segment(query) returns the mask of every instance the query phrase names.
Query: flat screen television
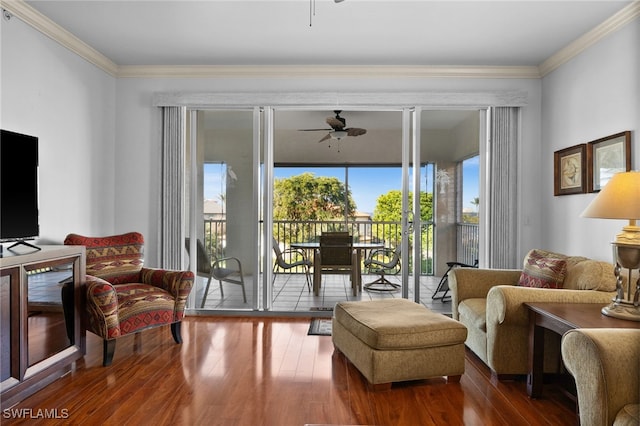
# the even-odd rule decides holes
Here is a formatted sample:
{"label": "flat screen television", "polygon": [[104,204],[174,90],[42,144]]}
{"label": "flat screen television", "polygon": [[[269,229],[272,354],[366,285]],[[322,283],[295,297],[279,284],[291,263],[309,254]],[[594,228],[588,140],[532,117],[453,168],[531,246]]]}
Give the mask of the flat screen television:
{"label": "flat screen television", "polygon": [[39,235],[38,186],[38,138],[36,137],[5,130],[0,130],[0,242],[15,242],[22,243],[27,240],[36,239]]}

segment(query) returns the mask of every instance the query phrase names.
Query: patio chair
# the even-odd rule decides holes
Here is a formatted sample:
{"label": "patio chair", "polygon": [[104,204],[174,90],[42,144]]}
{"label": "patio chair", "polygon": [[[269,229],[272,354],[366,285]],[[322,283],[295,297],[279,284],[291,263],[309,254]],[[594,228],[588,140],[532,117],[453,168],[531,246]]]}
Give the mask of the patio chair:
{"label": "patio chair", "polygon": [[449,301],[451,297],[446,295],[449,291],[448,280],[448,275],[451,270],[455,268],[461,267],[472,268],[478,268],[478,259],[476,259],[472,265],[459,262],[447,262],[448,269],[447,270],[441,279],[437,287],[432,296],[432,300],[441,300],[443,303]]}
{"label": "patio chair", "polygon": [[[243,276],[241,263],[239,259],[235,257],[215,258],[210,257],[201,241],[197,240],[196,246],[197,252],[197,275],[201,277],[207,278],[207,282],[200,307],[204,308],[210,285],[212,279],[218,279],[222,298],[224,295],[222,283],[224,282],[242,286],[243,302],[247,302]],[[190,238],[185,238],[185,247],[189,253],[190,242]]]}
{"label": "patio chair", "polygon": [[368,291],[384,292],[393,291],[397,291],[401,286],[400,284],[391,282],[385,276],[389,274],[397,276],[401,269],[400,256],[401,258],[401,246],[396,249],[386,248],[372,250],[370,254],[364,262],[364,265],[367,269],[367,273],[379,274],[381,276],[376,280],[364,285],[364,289]]}
{"label": "patio chair", "polygon": [[[273,237],[272,244],[276,257],[273,268],[273,278],[272,285],[275,281],[277,272],[278,269],[287,270],[302,266],[305,274],[308,291],[310,291],[311,287],[310,269],[313,263],[308,259],[304,250],[300,249],[289,248],[282,251],[277,240]],[[288,262],[285,259],[285,254],[288,259],[299,258],[299,260],[295,260]]]}
{"label": "patio chair", "polygon": [[360,280],[359,267],[357,253],[353,248],[353,237],[347,233],[324,233],[320,236],[319,247],[314,257],[314,276],[313,283],[315,296],[319,295],[319,290],[321,286],[321,277],[323,273],[334,273],[340,274],[349,273],[352,287],[353,295],[357,296]]}

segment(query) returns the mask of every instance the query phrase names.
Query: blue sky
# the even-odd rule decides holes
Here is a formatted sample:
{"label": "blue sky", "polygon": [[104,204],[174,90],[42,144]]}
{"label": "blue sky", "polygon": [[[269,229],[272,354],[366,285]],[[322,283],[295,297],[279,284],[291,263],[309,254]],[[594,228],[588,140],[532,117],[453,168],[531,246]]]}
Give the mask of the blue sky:
{"label": "blue sky", "polygon": [[[373,213],[378,196],[392,190],[401,188],[401,171],[399,167],[349,167],[349,185],[358,210],[362,212]],[[479,158],[475,157],[464,162],[463,167],[464,180],[463,185],[463,208],[475,210],[471,202],[478,194],[479,170]],[[311,172],[318,176],[333,176],[344,180],[344,167],[279,167],[274,169],[274,178],[284,178],[300,174],[306,171]],[[205,199],[214,199],[219,200],[219,194],[222,187],[219,175],[221,170],[219,164],[205,164]],[[426,191],[432,192],[432,178],[428,175]]]}

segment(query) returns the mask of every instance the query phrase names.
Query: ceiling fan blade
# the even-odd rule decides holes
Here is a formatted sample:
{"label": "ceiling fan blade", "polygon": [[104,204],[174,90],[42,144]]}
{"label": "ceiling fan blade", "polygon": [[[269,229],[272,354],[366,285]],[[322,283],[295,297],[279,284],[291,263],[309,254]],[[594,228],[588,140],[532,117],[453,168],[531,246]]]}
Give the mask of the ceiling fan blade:
{"label": "ceiling fan blade", "polygon": [[367,133],[367,130],[362,128],[348,128],[350,129],[345,129],[347,132],[347,136],[357,136],[362,135]]}
{"label": "ceiling fan blade", "polygon": [[343,130],[345,126],[345,122],[344,122],[337,117],[328,117],[326,120],[327,124],[329,124],[333,129],[334,130]]}
{"label": "ceiling fan blade", "polygon": [[323,138],[318,141],[320,143],[330,139],[332,135],[328,134],[327,135],[323,137]]}
{"label": "ceiling fan blade", "polygon": [[330,131],[333,129],[328,129],[324,128],[326,129],[298,129],[298,131]]}

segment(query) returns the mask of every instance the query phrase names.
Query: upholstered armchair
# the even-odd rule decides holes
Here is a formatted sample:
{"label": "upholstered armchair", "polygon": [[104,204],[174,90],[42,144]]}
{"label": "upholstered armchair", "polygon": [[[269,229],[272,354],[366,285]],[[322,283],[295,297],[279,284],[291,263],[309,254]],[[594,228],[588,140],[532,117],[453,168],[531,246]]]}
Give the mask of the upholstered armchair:
{"label": "upholstered armchair", "polygon": [[125,234],[103,237],[88,237],[70,233],[63,243],[67,245],[82,245],[86,247],[86,299],[87,329],[103,339],[103,365],[107,366],[111,364],[115,351],[116,339],[125,335],[139,332],[148,328],[170,324],[173,337],[176,343],[181,343],[181,325],[187,298],[193,285],[194,275],[189,271],[171,271],[143,267],[144,238],[140,233],[133,232]]}
{"label": "upholstered armchair", "polygon": [[640,329],[575,329],[566,333],[562,340],[562,357],[567,369],[575,378],[581,426],[596,426],[621,425],[628,426],[640,424]]}
{"label": "upholstered armchair", "polygon": [[[615,278],[612,264],[583,257],[564,255],[534,248],[525,256],[522,269],[498,269],[454,268],[449,273],[449,284],[452,294],[452,316],[468,327],[467,345],[492,371],[493,376],[501,380],[513,378],[528,373],[529,328],[529,312],[524,303],[531,302],[583,303],[595,303],[608,304],[615,295]],[[558,334],[548,331],[545,335],[545,351],[544,372],[559,373],[560,341]]]}

